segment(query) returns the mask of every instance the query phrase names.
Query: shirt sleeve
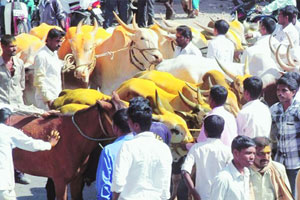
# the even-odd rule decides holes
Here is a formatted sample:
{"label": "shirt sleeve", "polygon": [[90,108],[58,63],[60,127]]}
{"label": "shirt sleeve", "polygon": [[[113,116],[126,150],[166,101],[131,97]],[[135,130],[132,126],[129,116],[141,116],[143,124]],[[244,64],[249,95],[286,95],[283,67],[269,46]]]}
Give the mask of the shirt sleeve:
{"label": "shirt sleeve", "polygon": [[44,59],[41,58],[41,56],[37,55],[35,59],[34,66],[34,86],[35,86],[37,90],[39,90],[42,95],[44,102],[46,102],[50,100],[52,100],[51,97],[51,95],[46,91],[48,91],[47,86],[45,83],[46,75],[46,64],[44,60]]}
{"label": "shirt sleeve", "polygon": [[65,13],[64,15],[62,4],[61,5],[60,1],[56,1],[56,8],[57,8],[56,12],[56,16],[58,20],[64,20],[65,18]]}
{"label": "shirt sleeve", "polygon": [[228,181],[227,179],[223,177],[223,179],[221,176],[217,175],[214,179],[211,188],[210,199],[213,200],[221,200],[226,199],[226,194],[228,186]]}
{"label": "shirt sleeve", "polygon": [[12,138],[12,141],[15,146],[16,147],[25,150],[33,152],[38,151],[50,150],[51,148],[51,144],[42,140],[37,139],[33,139],[33,138],[28,136],[21,131],[13,127],[10,127],[11,130],[10,131],[12,135],[11,140]]}
{"label": "shirt sleeve", "polygon": [[113,192],[120,193],[122,192],[124,187],[126,183],[126,178],[128,174],[130,167],[132,163],[132,156],[130,153],[128,145],[124,142],[117,156],[113,170],[113,178],[111,191]]}
{"label": "shirt sleeve", "polygon": [[207,56],[205,57],[209,58],[213,58],[213,60],[215,55],[214,54],[213,44],[212,46],[211,42],[208,43]]}
{"label": "shirt sleeve", "polygon": [[195,156],[194,154],[195,150],[195,144],[189,151],[181,168],[182,172],[183,170],[189,172],[191,174],[193,166],[194,166],[195,162]]}
{"label": "shirt sleeve", "polygon": [[112,195],[111,190],[113,166],[112,160],[109,156],[109,153],[107,149],[105,147],[101,153],[98,164],[98,165],[96,177],[97,200],[110,200]]}

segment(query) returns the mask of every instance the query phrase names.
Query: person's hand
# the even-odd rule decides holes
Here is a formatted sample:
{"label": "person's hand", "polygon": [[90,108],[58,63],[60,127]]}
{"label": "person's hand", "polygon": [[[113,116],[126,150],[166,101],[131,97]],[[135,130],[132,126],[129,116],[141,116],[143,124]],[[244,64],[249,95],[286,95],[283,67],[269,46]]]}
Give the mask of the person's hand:
{"label": "person's hand", "polygon": [[54,147],[58,142],[60,138],[60,134],[59,133],[57,130],[52,130],[50,134],[49,136],[48,134],[48,140],[52,147]]}
{"label": "person's hand", "polygon": [[51,110],[44,112],[41,116],[44,118],[46,118],[50,116],[56,116],[60,114],[60,111],[56,110]]}
{"label": "person's hand", "polygon": [[253,34],[251,33],[246,33],[245,35],[245,39],[249,39],[253,38]]}
{"label": "person's hand", "polygon": [[53,100],[49,100],[48,102],[47,100],[47,104],[49,108],[53,108],[52,107],[54,101]]}
{"label": "person's hand", "polygon": [[195,200],[201,200],[200,196],[196,190],[195,187],[192,191],[191,189],[191,193],[194,199]]}

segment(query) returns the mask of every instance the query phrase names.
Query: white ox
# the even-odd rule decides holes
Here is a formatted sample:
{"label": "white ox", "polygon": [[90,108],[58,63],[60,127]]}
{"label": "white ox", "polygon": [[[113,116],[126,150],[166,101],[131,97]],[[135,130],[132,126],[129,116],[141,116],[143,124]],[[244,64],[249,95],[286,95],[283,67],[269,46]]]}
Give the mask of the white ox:
{"label": "white ox", "polygon": [[[156,66],[156,70],[170,73],[177,78],[192,83],[197,84],[203,82],[202,78],[207,71],[213,70],[217,70],[221,72],[226,75],[223,71],[219,66],[215,59],[208,58],[191,55],[181,55],[175,58],[165,60]],[[236,75],[243,75],[244,64],[236,63],[222,63]],[[231,78],[227,76],[228,80]]]}

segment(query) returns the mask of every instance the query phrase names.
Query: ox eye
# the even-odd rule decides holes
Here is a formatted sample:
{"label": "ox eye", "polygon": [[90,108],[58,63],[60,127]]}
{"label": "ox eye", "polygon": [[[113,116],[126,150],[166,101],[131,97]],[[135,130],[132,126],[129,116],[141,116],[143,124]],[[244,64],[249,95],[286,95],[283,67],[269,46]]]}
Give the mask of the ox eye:
{"label": "ox eye", "polygon": [[177,129],[171,129],[171,132],[177,135],[181,134],[180,133]]}
{"label": "ox eye", "polygon": [[143,40],[146,38],[142,37],[139,39]]}

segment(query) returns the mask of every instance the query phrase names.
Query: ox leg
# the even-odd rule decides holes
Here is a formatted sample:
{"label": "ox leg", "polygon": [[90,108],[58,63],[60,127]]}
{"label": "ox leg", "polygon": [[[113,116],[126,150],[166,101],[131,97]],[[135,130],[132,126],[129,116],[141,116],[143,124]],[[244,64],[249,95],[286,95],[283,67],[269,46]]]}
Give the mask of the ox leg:
{"label": "ox leg", "polygon": [[78,174],[72,181],[70,184],[70,187],[72,200],[83,200],[83,196],[82,192],[84,187],[83,175],[82,174]]}
{"label": "ox leg", "polygon": [[53,180],[50,178],[48,178],[46,185],[47,196],[47,200],[55,200],[55,195],[56,197],[55,190],[55,186]]}
{"label": "ox leg", "polygon": [[67,183],[61,178],[56,178],[58,179],[53,178],[54,183],[55,187],[56,195],[56,200],[67,200]]}

